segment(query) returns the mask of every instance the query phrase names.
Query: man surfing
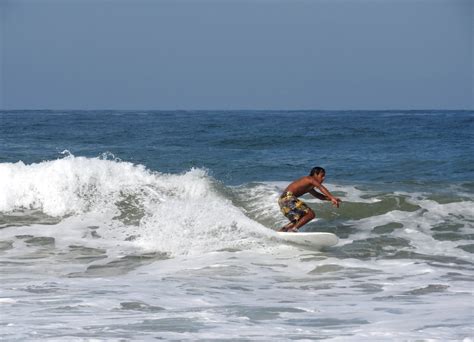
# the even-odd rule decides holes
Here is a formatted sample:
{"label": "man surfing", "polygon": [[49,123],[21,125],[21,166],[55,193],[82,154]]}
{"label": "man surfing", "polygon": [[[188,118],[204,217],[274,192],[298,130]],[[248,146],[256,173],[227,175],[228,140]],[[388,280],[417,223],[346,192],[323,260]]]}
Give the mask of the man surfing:
{"label": "man surfing", "polygon": [[[298,232],[298,229],[316,217],[313,210],[308,207],[305,203],[297,198],[309,192],[313,196],[321,200],[331,201],[335,207],[339,207],[341,200],[333,196],[322,184],[325,178],[326,171],[320,167],[314,167],[311,171],[309,176],[305,176],[298,179],[289,184],[280,197],[278,201],[281,211],[290,221],[290,223],[281,228],[279,231],[284,232]],[[317,192],[314,188],[316,188],[321,191],[321,193]]]}

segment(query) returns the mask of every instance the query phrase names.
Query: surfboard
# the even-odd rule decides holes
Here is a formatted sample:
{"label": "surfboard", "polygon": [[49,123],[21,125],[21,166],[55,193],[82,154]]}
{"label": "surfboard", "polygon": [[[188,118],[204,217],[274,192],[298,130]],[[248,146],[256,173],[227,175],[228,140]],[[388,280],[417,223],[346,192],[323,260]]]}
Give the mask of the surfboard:
{"label": "surfboard", "polygon": [[277,232],[278,236],[282,239],[289,242],[310,246],[317,248],[321,248],[334,246],[338,243],[339,239],[335,234],[324,232],[295,232],[297,233],[289,232]]}

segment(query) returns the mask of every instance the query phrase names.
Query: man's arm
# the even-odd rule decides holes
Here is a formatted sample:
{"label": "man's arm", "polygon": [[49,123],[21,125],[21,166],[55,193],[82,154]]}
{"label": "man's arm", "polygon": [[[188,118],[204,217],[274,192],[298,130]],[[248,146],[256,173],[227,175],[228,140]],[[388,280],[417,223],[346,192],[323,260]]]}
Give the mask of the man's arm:
{"label": "man's arm", "polygon": [[311,181],[313,186],[320,190],[327,198],[327,200],[328,200],[332,202],[334,206],[339,207],[339,203],[342,201],[340,199],[335,197],[330,193],[328,189],[327,189],[321,184],[313,179]]}
{"label": "man's arm", "polygon": [[313,189],[312,189],[308,192],[312,195],[317,198],[321,200],[325,200],[328,201],[330,200],[327,196],[322,194],[318,192]]}

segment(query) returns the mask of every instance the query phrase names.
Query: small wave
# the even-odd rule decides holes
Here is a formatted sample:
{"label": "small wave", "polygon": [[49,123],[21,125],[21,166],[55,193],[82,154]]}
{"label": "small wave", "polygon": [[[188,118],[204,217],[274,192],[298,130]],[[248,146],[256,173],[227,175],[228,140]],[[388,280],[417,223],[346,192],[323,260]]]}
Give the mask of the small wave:
{"label": "small wave", "polygon": [[[327,187],[343,200],[340,208],[336,209],[327,203],[305,195],[303,199],[315,212],[317,218],[301,229],[308,231],[324,231],[334,233],[341,238],[339,246],[335,248],[339,257],[385,257],[390,256],[401,250],[421,255],[450,256],[459,260],[472,259],[471,245],[474,234],[473,226],[474,218],[472,209],[473,201],[462,189],[453,188],[454,191],[413,192],[391,191],[382,188],[376,190],[362,189],[356,186],[327,184]],[[287,184],[282,182],[246,184],[235,188],[233,194],[233,202],[252,219],[268,227],[275,229],[287,222],[280,212],[276,203],[279,195]]]}
{"label": "small wave", "polygon": [[48,215],[56,217],[66,216],[96,210],[101,210],[110,203],[114,203],[128,194],[139,193],[145,189],[147,185],[152,184],[156,181],[156,174],[146,170],[143,166],[124,162],[119,162],[96,158],[75,157],[68,154],[65,158],[52,161],[46,161],[36,164],[26,165],[22,162],[0,164],[0,186],[3,190],[0,194],[0,212],[12,212],[22,210],[39,210]]}
{"label": "small wave", "polygon": [[[28,165],[21,162],[0,164],[0,187],[5,190],[0,193],[0,213],[7,222],[1,222],[3,227],[16,226],[10,219],[28,213],[38,219],[22,220],[26,224],[41,224],[49,217],[64,230],[71,230],[81,222],[88,222],[88,226],[76,235],[88,240],[99,239],[137,246],[147,250],[164,252],[172,254],[189,254],[222,249],[244,249],[263,244],[261,237],[273,233],[246,215],[218,190],[219,186],[203,169],[196,169],[180,174],[166,174],[149,170],[142,165],[137,165],[112,158],[96,158],[76,157],[67,153],[65,158]],[[88,229],[94,225],[98,228]],[[62,239],[56,235],[57,241]]]}
{"label": "small wave", "polygon": [[[173,255],[205,253],[211,251],[263,248],[274,243],[275,231],[286,222],[277,205],[278,196],[287,183],[279,182],[251,183],[229,188],[210,177],[204,169],[192,169],[182,174],[167,174],[149,170],[145,167],[120,160],[108,154],[98,158],[76,157],[65,151],[65,158],[28,165],[21,162],[0,164],[0,228],[19,228],[42,224],[42,232],[49,232],[58,245],[72,236],[88,241],[107,241],[137,247],[148,251],[169,253]],[[355,242],[354,248],[344,247],[348,251],[356,250],[365,255],[377,254],[379,249],[372,249],[365,253],[366,241],[380,240],[381,252],[397,238],[407,242],[403,249],[415,249],[419,252],[437,251],[451,255],[471,255],[468,245],[472,239],[472,200],[462,194],[391,192],[380,188],[376,191],[349,185],[327,184],[329,188],[344,201],[338,210],[327,203],[308,197],[303,198],[316,212],[317,219],[303,228],[307,231],[326,231],[334,233],[341,238],[341,247]],[[52,232],[58,227],[65,231],[64,236]],[[19,235],[31,234],[31,230],[27,230]],[[102,248],[94,242],[91,247]]]}

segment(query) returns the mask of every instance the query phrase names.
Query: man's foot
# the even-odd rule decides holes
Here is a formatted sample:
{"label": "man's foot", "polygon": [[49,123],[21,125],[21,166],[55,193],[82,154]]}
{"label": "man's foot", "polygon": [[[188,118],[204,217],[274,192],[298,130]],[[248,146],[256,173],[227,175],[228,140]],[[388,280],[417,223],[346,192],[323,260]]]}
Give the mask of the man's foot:
{"label": "man's foot", "polygon": [[291,222],[289,223],[278,230],[280,232],[288,232],[289,229],[292,229],[293,223]]}
{"label": "man's foot", "polygon": [[282,232],[298,232],[298,229],[297,228],[285,227],[287,226],[283,227],[279,230],[277,231]]}

